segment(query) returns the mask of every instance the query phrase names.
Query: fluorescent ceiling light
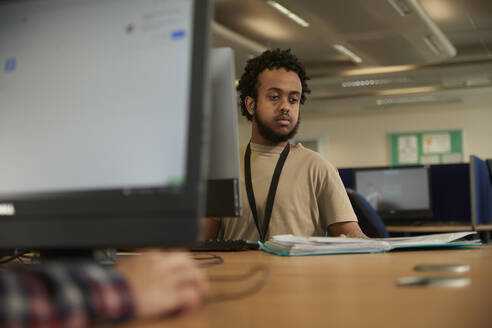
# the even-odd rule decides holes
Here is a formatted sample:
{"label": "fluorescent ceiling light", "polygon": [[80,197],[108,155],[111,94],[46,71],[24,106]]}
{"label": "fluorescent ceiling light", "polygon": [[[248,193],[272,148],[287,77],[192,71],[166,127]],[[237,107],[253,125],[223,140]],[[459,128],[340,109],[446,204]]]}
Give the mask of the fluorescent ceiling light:
{"label": "fluorescent ceiling light", "polygon": [[442,53],[441,47],[440,46],[437,40],[431,35],[425,35],[423,39],[424,41],[427,45],[434,53],[436,56],[440,56]]}
{"label": "fluorescent ceiling light", "polygon": [[422,87],[403,88],[401,89],[393,89],[385,90],[378,92],[378,95],[383,95],[385,96],[392,95],[413,94],[435,92],[440,90],[440,88],[436,86],[424,86]]}
{"label": "fluorescent ceiling light", "polygon": [[392,73],[410,71],[418,69],[419,66],[415,65],[401,65],[397,66],[387,66],[375,67],[361,68],[344,71],[339,74],[341,76],[347,76],[368,75],[388,73]]}
{"label": "fluorescent ceiling light", "polygon": [[266,1],[266,3],[289,18],[298,24],[304,27],[308,27],[309,23],[288,9],[280,4],[278,2],[269,0],[270,1]]}
{"label": "fluorescent ceiling light", "polygon": [[334,44],[333,47],[337,50],[350,58],[355,62],[357,63],[361,63],[362,61],[362,59],[354,53],[348,49],[343,46],[339,44]]}
{"label": "fluorescent ceiling light", "polygon": [[413,11],[412,10],[405,0],[388,0],[388,3],[402,16],[406,16],[412,14]]}

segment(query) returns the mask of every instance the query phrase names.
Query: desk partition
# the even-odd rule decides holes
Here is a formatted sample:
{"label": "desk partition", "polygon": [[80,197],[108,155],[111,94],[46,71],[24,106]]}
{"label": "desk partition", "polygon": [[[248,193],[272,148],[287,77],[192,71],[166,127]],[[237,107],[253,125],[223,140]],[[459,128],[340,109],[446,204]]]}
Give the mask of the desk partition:
{"label": "desk partition", "polygon": [[474,228],[481,225],[492,223],[492,181],[487,163],[487,162],[471,154],[470,159],[470,179],[471,183],[470,188],[472,197],[471,198],[471,212],[472,224]]}

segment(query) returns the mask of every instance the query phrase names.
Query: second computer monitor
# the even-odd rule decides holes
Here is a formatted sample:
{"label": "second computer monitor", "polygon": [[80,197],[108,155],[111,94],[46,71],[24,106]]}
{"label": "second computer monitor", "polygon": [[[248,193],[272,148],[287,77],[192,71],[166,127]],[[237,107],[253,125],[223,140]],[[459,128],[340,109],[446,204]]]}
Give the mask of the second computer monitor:
{"label": "second computer monitor", "polygon": [[234,53],[231,48],[217,48],[211,50],[211,67],[210,71],[211,79],[210,87],[211,95],[211,105],[209,147],[209,158],[207,180],[207,198],[206,217],[236,217],[241,215],[240,169],[239,158],[239,148],[237,118],[237,106],[235,84],[235,72]]}
{"label": "second computer monitor", "polygon": [[367,199],[383,219],[393,222],[400,220],[416,220],[432,218],[431,194],[430,189],[429,168],[422,166],[417,167],[379,168],[361,169],[355,170],[355,189]]}

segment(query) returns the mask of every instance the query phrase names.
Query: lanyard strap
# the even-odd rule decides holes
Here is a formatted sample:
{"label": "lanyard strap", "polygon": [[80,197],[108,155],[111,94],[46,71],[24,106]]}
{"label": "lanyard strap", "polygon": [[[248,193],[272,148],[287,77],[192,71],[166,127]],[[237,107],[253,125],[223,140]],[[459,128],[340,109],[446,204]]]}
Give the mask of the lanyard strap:
{"label": "lanyard strap", "polygon": [[244,163],[245,173],[245,181],[247,194],[250,207],[256,226],[260,236],[260,240],[264,242],[267,235],[270,220],[277,188],[281,172],[290,149],[290,145],[288,142],[280,155],[273,174],[268,193],[263,224],[263,228],[260,227],[252,184],[251,173],[251,152],[250,143],[248,143],[245,154]]}

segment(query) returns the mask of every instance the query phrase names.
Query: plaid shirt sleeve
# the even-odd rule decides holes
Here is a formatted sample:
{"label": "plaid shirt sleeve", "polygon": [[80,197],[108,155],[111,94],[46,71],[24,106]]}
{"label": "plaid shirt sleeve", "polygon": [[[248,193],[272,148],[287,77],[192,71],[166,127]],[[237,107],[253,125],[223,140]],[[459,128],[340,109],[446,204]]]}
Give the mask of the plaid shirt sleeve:
{"label": "plaid shirt sleeve", "polygon": [[51,263],[43,265],[33,265],[10,268],[4,271],[0,271],[0,327],[10,328],[25,327],[67,327],[72,328],[87,327],[95,323],[116,322],[126,320],[132,317],[134,313],[134,304],[130,289],[120,274],[111,267],[103,266],[90,262],[82,263]]}

